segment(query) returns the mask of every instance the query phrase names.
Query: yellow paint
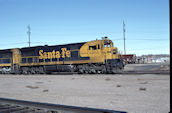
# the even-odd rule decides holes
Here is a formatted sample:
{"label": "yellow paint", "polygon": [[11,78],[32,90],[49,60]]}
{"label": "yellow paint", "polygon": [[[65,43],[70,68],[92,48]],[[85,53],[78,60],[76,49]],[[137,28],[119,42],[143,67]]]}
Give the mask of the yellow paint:
{"label": "yellow paint", "polygon": [[[19,49],[12,49],[13,57],[13,64],[15,63],[20,65],[21,66],[30,66],[45,65],[49,65],[66,64],[76,64],[93,63],[106,63],[104,62],[108,59],[118,59],[120,58],[118,53],[118,49],[117,47],[113,47],[113,42],[110,40],[107,39],[103,40],[96,40],[85,43],[79,50],[67,50],[67,48],[61,48],[61,54],[60,51],[53,50],[49,52],[46,52],[42,50],[39,50],[39,56],[35,56],[21,57],[21,53],[20,53]],[[69,61],[59,61],[59,58],[66,58],[64,57],[70,58],[71,56],[71,51],[78,51],[79,57],[89,57],[90,59],[91,60],[87,60]],[[28,63],[27,59],[29,58],[33,58],[31,59],[37,58],[37,62],[34,62]],[[21,60],[22,58],[26,58],[27,60],[26,60],[27,62],[26,63],[21,63]],[[11,63],[7,64],[0,64],[0,66],[11,66]],[[50,59],[50,62],[45,62],[45,59]],[[53,58],[57,58],[57,61],[52,61]],[[39,62],[39,59],[43,59],[43,62]],[[116,54],[113,53],[115,52]]]}
{"label": "yellow paint", "polygon": [[91,63],[101,63],[101,62],[90,60],[80,60],[76,61],[63,61],[51,62],[47,62],[43,61],[45,62],[33,63],[34,62],[30,63],[24,63],[19,66],[32,66],[45,65],[51,65],[64,64],[69,64],[67,65],[74,64],[78,64]]}
{"label": "yellow paint", "polygon": [[93,41],[85,43],[80,49],[80,53],[79,51],[81,57],[90,57],[91,60],[95,61],[104,62],[104,57],[102,53],[102,50],[101,45],[102,41],[100,40],[95,40],[97,41]]}
{"label": "yellow paint", "polygon": [[12,60],[13,64],[20,64],[21,60],[21,55],[20,50],[16,48],[17,49],[12,49],[11,52],[12,50],[13,60],[13,62]]}
{"label": "yellow paint", "polygon": [[113,50],[113,54],[114,52],[117,53],[112,55],[113,60],[114,59],[119,59],[120,57],[119,53],[118,52],[118,48],[117,47],[113,47],[112,50]]}
{"label": "yellow paint", "polygon": [[63,57],[61,58],[69,57],[67,58],[71,57],[71,55],[70,51],[65,48],[61,48],[61,52],[62,50],[61,54],[60,51],[57,51],[53,50],[52,52],[44,52],[43,50],[39,50],[39,59],[50,59],[55,58],[59,58]]}
{"label": "yellow paint", "polygon": [[6,63],[8,64],[0,64],[0,67],[10,67],[11,65],[11,63]]}
{"label": "yellow paint", "polygon": [[[120,58],[118,52],[117,47],[113,47],[113,42],[111,40],[107,39],[103,40],[97,40],[85,43],[81,48],[80,51],[80,56],[83,57],[90,57],[91,60],[105,63],[105,60],[110,59],[118,59]],[[112,50],[116,49],[116,54],[112,54],[115,52]]]}

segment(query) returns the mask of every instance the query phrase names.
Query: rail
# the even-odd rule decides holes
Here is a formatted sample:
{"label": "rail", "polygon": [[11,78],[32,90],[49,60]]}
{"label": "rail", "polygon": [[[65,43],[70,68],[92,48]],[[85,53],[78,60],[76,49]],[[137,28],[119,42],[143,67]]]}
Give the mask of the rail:
{"label": "rail", "polygon": [[85,107],[81,107],[71,106],[55,104],[45,103],[35,102],[20,100],[10,99],[4,98],[0,98],[0,113],[126,113],[128,112],[120,111],[111,110],[103,109],[89,108]]}

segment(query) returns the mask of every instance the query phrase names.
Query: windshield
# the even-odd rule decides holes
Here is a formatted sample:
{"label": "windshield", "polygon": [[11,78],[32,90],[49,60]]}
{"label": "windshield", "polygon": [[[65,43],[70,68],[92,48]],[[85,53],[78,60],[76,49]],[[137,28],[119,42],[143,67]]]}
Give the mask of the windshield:
{"label": "windshield", "polygon": [[110,44],[104,44],[104,47],[111,47]]}
{"label": "windshield", "polygon": [[104,40],[104,47],[113,47],[113,42],[110,40]]}

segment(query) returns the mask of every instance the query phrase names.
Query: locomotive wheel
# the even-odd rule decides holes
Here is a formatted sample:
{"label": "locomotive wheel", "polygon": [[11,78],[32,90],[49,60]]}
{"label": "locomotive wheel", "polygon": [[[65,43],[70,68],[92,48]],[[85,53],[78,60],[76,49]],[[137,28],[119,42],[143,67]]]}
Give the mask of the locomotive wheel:
{"label": "locomotive wheel", "polygon": [[84,73],[86,74],[90,73],[86,70],[84,70]]}
{"label": "locomotive wheel", "polygon": [[113,67],[111,71],[112,73],[113,74],[119,73],[118,72],[118,67],[114,67],[114,69]]}
{"label": "locomotive wheel", "polygon": [[85,73],[84,70],[80,69],[79,72],[79,74],[84,74]]}
{"label": "locomotive wheel", "polygon": [[33,66],[30,70],[31,74],[35,74],[36,72],[36,68],[34,67]]}
{"label": "locomotive wheel", "polygon": [[121,68],[118,67],[117,69],[117,73],[122,73],[124,69],[123,67]]}
{"label": "locomotive wheel", "polygon": [[29,71],[28,67],[22,67],[21,72],[23,74],[28,74],[28,69]]}
{"label": "locomotive wheel", "polygon": [[94,69],[92,69],[90,70],[91,74],[96,74],[96,70]]}
{"label": "locomotive wheel", "polygon": [[29,71],[27,71],[27,75],[30,75],[32,73]]}
{"label": "locomotive wheel", "polygon": [[43,67],[39,67],[39,72],[40,74],[44,74],[45,72]]}
{"label": "locomotive wheel", "polygon": [[101,74],[103,72],[99,70],[96,71],[97,74]]}
{"label": "locomotive wheel", "polygon": [[40,74],[39,69],[39,67],[36,67],[35,69],[35,73],[38,74]]}

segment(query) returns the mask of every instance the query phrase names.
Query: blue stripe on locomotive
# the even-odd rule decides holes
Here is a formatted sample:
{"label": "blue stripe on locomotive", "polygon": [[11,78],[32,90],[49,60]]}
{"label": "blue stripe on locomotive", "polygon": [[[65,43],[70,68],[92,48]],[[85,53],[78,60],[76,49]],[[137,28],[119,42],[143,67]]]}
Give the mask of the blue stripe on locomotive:
{"label": "blue stripe on locomotive", "polygon": [[7,50],[0,50],[0,64],[4,64],[11,63],[10,58],[12,58],[12,53],[10,49],[5,49]]}
{"label": "blue stripe on locomotive", "polygon": [[[76,43],[63,45],[47,46],[41,46],[26,48],[22,48],[21,51],[22,57],[33,56],[39,56],[39,50],[43,50],[45,52],[52,52],[53,50],[58,51],[61,53],[62,52],[61,48],[66,48],[68,50],[79,50],[77,51],[71,51],[71,57],[59,58],[58,61],[67,61],[82,60],[89,60],[89,57],[82,57],[79,55],[79,51],[83,44],[85,44],[85,42],[81,43]],[[45,62],[50,62],[50,59],[45,59]],[[53,58],[52,61],[57,61],[57,58]],[[38,60],[41,62],[43,62],[43,59]]]}

